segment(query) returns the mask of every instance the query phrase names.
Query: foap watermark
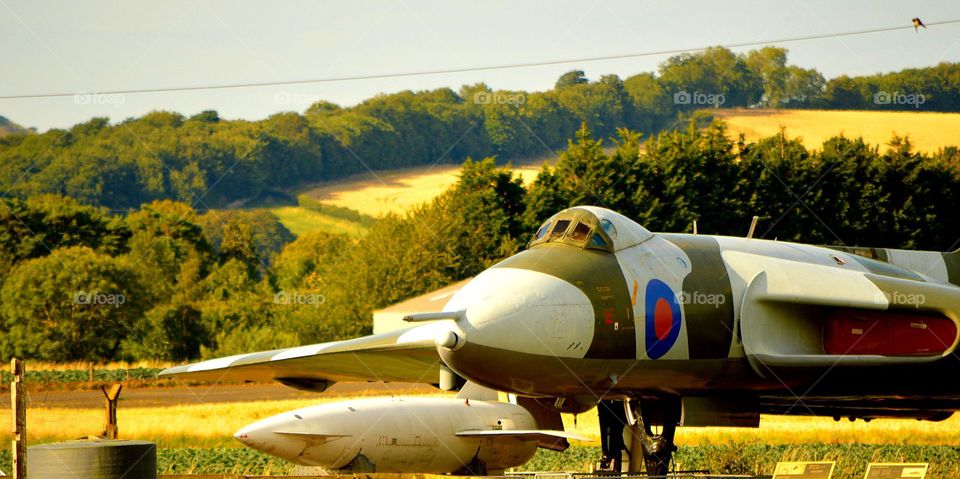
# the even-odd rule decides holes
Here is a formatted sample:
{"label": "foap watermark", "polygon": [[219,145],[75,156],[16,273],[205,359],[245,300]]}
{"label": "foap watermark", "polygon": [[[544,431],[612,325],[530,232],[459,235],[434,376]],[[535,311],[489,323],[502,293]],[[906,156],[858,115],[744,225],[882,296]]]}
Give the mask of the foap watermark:
{"label": "foap watermark", "polygon": [[682,90],[673,94],[673,100],[675,105],[706,105],[718,108],[725,103],[725,95],[721,93],[720,94],[699,92],[700,91],[688,92],[686,90]]}
{"label": "foap watermark", "polygon": [[521,105],[525,103],[526,99],[526,95],[521,93],[493,92],[480,91],[475,93],[473,97],[474,104],[483,105]]}
{"label": "foap watermark", "polygon": [[[528,295],[520,293],[510,293],[504,302],[511,304],[514,310],[518,311],[525,308],[528,302]],[[538,291],[529,297],[529,300],[535,302],[545,299],[545,293]]]}
{"label": "foap watermark", "polygon": [[306,293],[298,291],[290,291],[282,290],[274,294],[273,301],[274,304],[285,305],[310,305],[316,307],[325,304],[325,295],[318,293]]}
{"label": "foap watermark", "polygon": [[75,104],[86,106],[90,105],[95,106],[109,106],[118,107],[124,104],[126,100],[125,95],[112,93],[79,93],[74,95],[73,99]]}
{"label": "foap watermark", "polygon": [[108,305],[118,307],[126,303],[126,299],[125,295],[118,293],[107,293],[96,291],[89,292],[85,291],[76,291],[73,296],[73,303],[77,305],[91,306],[104,305]]}
{"label": "foap watermark", "polygon": [[925,103],[925,96],[921,93],[905,93],[897,91],[889,92],[881,90],[874,94],[873,101],[876,105],[909,105],[918,108]]}
{"label": "foap watermark", "polygon": [[888,292],[882,291],[875,294],[874,301],[877,304],[887,304],[891,306],[903,306],[917,308],[926,303],[926,299],[924,293],[905,293],[898,291]]}
{"label": "foap watermark", "polygon": [[704,293],[696,291],[689,292],[685,291],[681,291],[676,295],[677,303],[684,305],[705,305],[717,308],[726,303],[726,297],[724,294],[714,293]]}

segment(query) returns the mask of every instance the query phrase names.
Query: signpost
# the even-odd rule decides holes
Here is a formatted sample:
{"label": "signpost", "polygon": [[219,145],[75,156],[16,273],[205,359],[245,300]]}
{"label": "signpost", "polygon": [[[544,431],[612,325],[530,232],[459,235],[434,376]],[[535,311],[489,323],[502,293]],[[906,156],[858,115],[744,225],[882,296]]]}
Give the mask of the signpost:
{"label": "signpost", "polygon": [[835,462],[781,462],[777,463],[772,479],[830,479],[835,466]]}
{"label": "signpost", "polygon": [[865,479],[925,479],[928,468],[928,463],[870,463],[867,467]]}

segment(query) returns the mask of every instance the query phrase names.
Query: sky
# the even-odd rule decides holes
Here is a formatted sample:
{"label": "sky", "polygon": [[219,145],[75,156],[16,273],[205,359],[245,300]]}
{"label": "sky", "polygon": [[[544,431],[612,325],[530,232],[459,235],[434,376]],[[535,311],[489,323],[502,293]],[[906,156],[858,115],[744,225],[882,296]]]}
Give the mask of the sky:
{"label": "sky", "polygon": [[[351,76],[535,62],[721,45],[907,25],[916,16],[927,22],[960,19],[960,4],[956,0],[892,1],[614,1],[501,1],[365,0],[240,2],[236,1],[0,1],[0,96],[58,93],[82,93]],[[582,69],[592,81],[607,73],[626,78],[639,72],[655,72],[667,55],[478,72],[235,89],[35,99],[0,99],[0,114],[24,126],[46,129],[67,127],[98,115],[117,121],[158,109],[190,114],[215,108],[223,118],[261,119],[279,111],[301,111],[319,99],[350,106],[379,93],[451,87],[483,82],[495,89],[546,90],[567,70]],[[960,23],[918,31],[905,30],[785,44],[789,63],[817,69],[829,79],[842,74],[861,75],[960,61]]]}

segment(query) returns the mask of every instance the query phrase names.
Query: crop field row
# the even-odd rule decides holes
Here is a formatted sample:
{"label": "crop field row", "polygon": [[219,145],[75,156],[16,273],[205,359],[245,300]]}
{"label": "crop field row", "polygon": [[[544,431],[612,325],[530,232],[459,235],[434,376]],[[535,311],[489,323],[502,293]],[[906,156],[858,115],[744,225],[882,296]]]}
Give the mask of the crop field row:
{"label": "crop field row", "polygon": [[[52,370],[28,370],[25,374],[25,380],[27,384],[79,383],[90,381],[90,370],[65,369],[61,370]],[[93,369],[93,382],[101,382],[146,381],[156,379],[160,369],[156,368],[134,368],[130,369]],[[7,385],[12,379],[12,374],[8,371],[1,371],[0,376],[0,381]]]}
{"label": "crop field row", "polygon": [[[721,444],[706,444],[694,446],[680,446],[674,457],[676,470],[704,470],[716,473],[743,474],[771,474],[777,461],[837,461],[834,479],[861,479],[868,462],[929,462],[931,466],[927,479],[953,479],[960,476],[960,446],[835,444],[771,445],[754,442],[734,442]],[[243,448],[162,448],[158,448],[158,469],[161,474],[225,474],[276,475],[293,473],[296,466],[261,452]],[[517,471],[552,471],[589,472],[601,455],[597,446],[574,446],[562,453],[540,449],[533,460]],[[0,450],[0,470],[10,471],[10,450]]]}

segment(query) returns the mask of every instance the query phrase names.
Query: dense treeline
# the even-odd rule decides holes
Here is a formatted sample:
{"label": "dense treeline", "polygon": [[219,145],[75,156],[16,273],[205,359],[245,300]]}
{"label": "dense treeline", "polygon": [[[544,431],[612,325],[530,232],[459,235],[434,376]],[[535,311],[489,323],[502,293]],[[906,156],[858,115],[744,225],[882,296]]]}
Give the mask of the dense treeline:
{"label": "dense treeline", "polygon": [[703,233],[743,235],[751,215],[765,216],[758,236],[816,243],[901,247],[947,250],[960,235],[960,223],[953,220],[960,190],[960,154],[954,146],[931,155],[913,153],[906,139],[894,138],[885,152],[858,139],[834,137],[814,152],[782,134],[749,144],[729,138],[721,123],[698,129],[692,121],[686,130],[665,132],[644,141],[639,133],[621,128],[607,151],[585,125],[578,130],[553,168],[545,168],[529,187],[490,159],[464,162],[458,183],[436,200],[402,216],[389,215],[374,222],[363,238],[312,232],[296,239],[266,211],[198,212],[186,203],[158,199],[125,216],[53,195],[0,199],[0,267],[7,271],[0,289],[0,354],[59,361],[158,358],[181,360],[340,339],[370,332],[370,311],[470,276],[521,248],[539,223],[557,210],[575,204],[596,204],[619,210],[655,231],[688,231],[694,219]]}
{"label": "dense treeline", "polygon": [[700,130],[692,122],[687,130],[661,133],[641,144],[638,133],[621,129],[611,155],[604,154],[600,140],[593,139],[587,129],[581,129],[553,170],[543,169],[527,193],[526,227],[530,228],[560,208],[584,203],[602,205],[623,213],[655,231],[689,232],[695,220],[702,234],[745,235],[752,215],[763,217],[758,232],[767,238],[821,244],[882,246],[945,251],[956,248],[960,239],[960,225],[950,220],[953,207],[960,199],[960,150],[951,146],[928,156],[913,152],[908,139],[893,137],[885,152],[861,139],[834,137],[825,142],[819,150],[807,150],[798,138],[789,138],[783,133],[749,144],[729,138],[721,122]]}
{"label": "dense treeline", "polygon": [[623,80],[611,74],[590,83],[579,70],[564,74],[552,89],[543,92],[493,91],[484,84],[467,85],[456,92],[450,89],[380,95],[348,109],[321,101],[301,113],[279,113],[261,121],[226,121],[210,110],[187,118],[177,113],[155,112],[113,124],[99,117],[65,130],[56,129],[40,134],[13,134],[0,137],[0,189],[7,196],[23,198],[39,194],[69,195],[82,203],[127,211],[158,199],[178,200],[200,210],[238,204],[272,190],[374,170],[435,163],[459,163],[468,157],[496,156],[500,160],[547,155],[564,144],[583,122],[602,139],[615,135],[618,127],[651,133],[677,126],[677,120],[695,109],[717,107],[759,107],[960,110],[960,65],[945,63],[934,67],[866,77],[825,79],[818,72],[787,64],[787,50],[771,46],[739,55],[720,47],[669,58],[656,73],[642,73]]}

